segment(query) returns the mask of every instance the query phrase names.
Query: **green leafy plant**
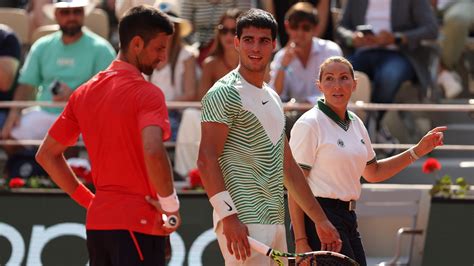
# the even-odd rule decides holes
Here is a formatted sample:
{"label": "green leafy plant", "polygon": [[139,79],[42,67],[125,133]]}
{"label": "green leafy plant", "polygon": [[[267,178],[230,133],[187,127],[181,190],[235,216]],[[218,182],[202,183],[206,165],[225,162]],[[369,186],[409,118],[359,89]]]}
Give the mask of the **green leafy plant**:
{"label": "green leafy plant", "polygon": [[445,175],[439,179],[437,175],[442,166],[439,161],[433,158],[428,158],[424,163],[422,167],[422,171],[427,174],[433,174],[437,177],[435,183],[430,191],[430,195],[434,197],[442,197],[446,198],[459,197],[461,198],[466,196],[470,186],[463,177],[457,177],[453,185],[453,182],[451,176]]}

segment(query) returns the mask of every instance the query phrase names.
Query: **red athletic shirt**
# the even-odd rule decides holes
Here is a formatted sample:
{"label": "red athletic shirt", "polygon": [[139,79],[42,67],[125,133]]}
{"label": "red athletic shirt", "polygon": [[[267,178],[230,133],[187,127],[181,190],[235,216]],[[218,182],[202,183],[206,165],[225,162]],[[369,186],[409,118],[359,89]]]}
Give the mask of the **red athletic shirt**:
{"label": "red athletic shirt", "polygon": [[49,135],[61,144],[69,146],[74,145],[81,133],[87,149],[92,168],[93,182],[96,189],[95,198],[88,209],[85,228],[93,230],[111,230],[124,229],[152,235],[165,235],[160,229],[162,224],[161,215],[145,199],[146,194],[156,199],[156,192],[149,180],[144,159],[143,145],[141,135],[142,129],[148,126],[159,126],[163,133],[163,140],[167,140],[170,136],[170,128],[164,96],[160,89],[145,80],[138,69],[124,61],[114,60],[107,70],[101,72],[74,91],[69,100],[67,106],[49,131]]}

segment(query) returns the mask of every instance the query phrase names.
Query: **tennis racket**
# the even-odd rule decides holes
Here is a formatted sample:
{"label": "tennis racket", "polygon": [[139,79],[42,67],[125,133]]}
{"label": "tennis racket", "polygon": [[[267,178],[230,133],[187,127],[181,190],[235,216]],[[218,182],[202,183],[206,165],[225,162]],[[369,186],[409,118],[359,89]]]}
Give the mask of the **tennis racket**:
{"label": "tennis racket", "polygon": [[285,258],[294,261],[295,265],[330,266],[359,266],[359,264],[352,259],[342,254],[336,252],[326,251],[315,251],[304,253],[291,253],[283,252],[275,250],[264,244],[248,236],[250,247],[261,254],[271,257],[279,266],[284,266],[283,259]]}

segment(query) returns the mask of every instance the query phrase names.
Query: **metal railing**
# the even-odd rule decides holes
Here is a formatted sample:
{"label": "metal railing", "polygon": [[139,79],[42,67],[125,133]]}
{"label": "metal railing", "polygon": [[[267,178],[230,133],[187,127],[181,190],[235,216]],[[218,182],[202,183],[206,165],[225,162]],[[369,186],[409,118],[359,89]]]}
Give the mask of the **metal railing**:
{"label": "metal railing", "polygon": [[[396,111],[415,111],[438,112],[466,112],[472,114],[474,117],[474,99],[471,99],[468,104],[384,104],[357,102],[349,104],[348,108],[352,110],[373,111],[379,110]],[[64,107],[66,103],[47,102],[35,101],[0,101],[0,108],[9,108],[16,107],[23,108],[36,106],[51,107]],[[200,102],[167,102],[168,109],[173,110],[180,110],[188,108],[200,108],[201,106]],[[0,140],[0,145],[24,145],[39,146],[43,140],[13,140]],[[310,109],[315,105],[304,103],[284,103],[284,111],[305,111]],[[391,144],[373,143],[373,149],[407,149],[415,144]],[[438,150],[474,151],[474,145],[453,145],[447,144],[436,148]],[[167,142],[164,144],[168,147],[174,147],[175,143],[173,142]],[[79,141],[75,146],[84,146],[83,142]]]}

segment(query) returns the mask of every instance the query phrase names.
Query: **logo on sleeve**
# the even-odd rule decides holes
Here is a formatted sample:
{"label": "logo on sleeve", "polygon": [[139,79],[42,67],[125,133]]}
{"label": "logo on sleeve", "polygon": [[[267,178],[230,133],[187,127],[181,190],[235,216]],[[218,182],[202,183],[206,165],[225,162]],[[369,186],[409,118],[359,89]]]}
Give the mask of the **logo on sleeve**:
{"label": "logo on sleeve", "polygon": [[233,208],[229,205],[231,204],[228,204],[225,200],[224,202],[228,207],[228,209],[227,209],[229,212],[233,210]]}
{"label": "logo on sleeve", "polygon": [[270,101],[268,99],[267,101],[262,101],[262,103],[261,101],[262,105],[264,105]]}
{"label": "logo on sleeve", "polygon": [[361,143],[365,145],[365,141],[363,139],[359,140],[361,141]]}

